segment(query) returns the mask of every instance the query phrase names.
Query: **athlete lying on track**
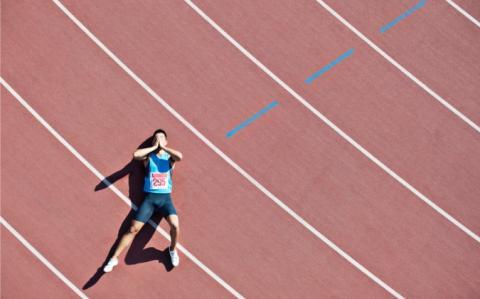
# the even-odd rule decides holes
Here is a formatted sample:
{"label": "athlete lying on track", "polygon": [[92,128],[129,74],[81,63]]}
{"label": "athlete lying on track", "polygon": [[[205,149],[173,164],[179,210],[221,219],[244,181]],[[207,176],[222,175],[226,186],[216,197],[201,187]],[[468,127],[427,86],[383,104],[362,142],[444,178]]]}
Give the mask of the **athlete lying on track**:
{"label": "athlete lying on track", "polygon": [[146,168],[146,173],[143,190],[146,194],[145,199],[137,211],[128,232],[123,235],[112,257],[104,268],[104,272],[111,272],[114,266],[118,265],[118,258],[122,251],[132,242],[136,235],[144,225],[151,217],[154,212],[159,212],[165,217],[170,227],[171,244],[169,249],[172,265],[179,266],[179,257],[176,248],[179,235],[179,221],[177,213],[170,196],[172,189],[172,172],[175,162],[182,160],[182,153],[176,150],[167,147],[167,135],[165,131],[158,129],[153,133],[153,146],[136,150],[133,155],[135,160],[141,160]]}

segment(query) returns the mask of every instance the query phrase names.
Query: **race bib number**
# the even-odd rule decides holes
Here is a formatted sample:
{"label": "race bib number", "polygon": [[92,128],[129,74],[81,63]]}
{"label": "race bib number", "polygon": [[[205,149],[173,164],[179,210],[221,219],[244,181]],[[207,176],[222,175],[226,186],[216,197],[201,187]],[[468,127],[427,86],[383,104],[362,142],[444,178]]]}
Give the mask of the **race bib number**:
{"label": "race bib number", "polygon": [[168,187],[168,173],[151,173],[150,181],[151,183],[151,189],[161,190],[163,189],[167,189]]}

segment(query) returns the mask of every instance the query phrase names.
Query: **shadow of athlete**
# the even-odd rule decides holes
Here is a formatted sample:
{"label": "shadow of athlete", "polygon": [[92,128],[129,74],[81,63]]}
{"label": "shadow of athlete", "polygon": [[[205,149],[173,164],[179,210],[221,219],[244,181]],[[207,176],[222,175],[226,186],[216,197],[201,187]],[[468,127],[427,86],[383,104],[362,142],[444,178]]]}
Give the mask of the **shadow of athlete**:
{"label": "shadow of athlete", "polygon": [[[171,271],[173,268],[168,252],[169,246],[162,251],[152,247],[146,248],[144,247],[150,240],[154,234],[155,228],[149,225],[143,228],[137,235],[132,242],[125,258],[125,264],[130,265],[152,261],[157,261],[165,266],[167,272]],[[102,277],[105,273],[103,269],[104,267],[110,259],[118,245],[122,237],[129,229],[136,212],[132,209],[122,223],[116,239],[109,252],[106,259],[91,278],[84,284],[83,289],[85,290],[94,286]],[[158,214],[152,216],[151,220],[157,225],[161,222],[162,217]]]}
{"label": "shadow of athlete", "polygon": [[163,129],[157,129],[152,136],[152,146],[145,148],[137,149],[133,155],[134,160],[141,161],[146,168],[143,191],[146,193],[145,198],[141,205],[135,213],[133,220],[128,231],[124,233],[114,251],[113,255],[103,269],[105,273],[112,271],[113,267],[118,265],[118,258],[124,249],[131,244],[135,237],[148,220],[151,218],[154,212],[158,212],[165,217],[170,227],[171,244],[169,250],[171,262],[174,267],[179,265],[179,258],[176,246],[179,234],[179,221],[177,213],[170,196],[172,189],[172,172],[176,162],[182,160],[182,153],[167,146],[167,134]]}

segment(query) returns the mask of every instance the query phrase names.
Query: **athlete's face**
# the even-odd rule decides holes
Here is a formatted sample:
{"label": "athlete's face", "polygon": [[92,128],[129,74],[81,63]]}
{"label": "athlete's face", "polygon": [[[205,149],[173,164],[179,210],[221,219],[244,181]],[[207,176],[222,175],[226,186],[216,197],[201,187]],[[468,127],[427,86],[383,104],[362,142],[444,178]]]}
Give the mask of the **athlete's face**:
{"label": "athlete's face", "polygon": [[155,136],[155,138],[154,142],[155,144],[157,140],[159,141],[161,146],[166,146],[168,142],[167,141],[167,140],[166,136],[162,133],[158,133]]}

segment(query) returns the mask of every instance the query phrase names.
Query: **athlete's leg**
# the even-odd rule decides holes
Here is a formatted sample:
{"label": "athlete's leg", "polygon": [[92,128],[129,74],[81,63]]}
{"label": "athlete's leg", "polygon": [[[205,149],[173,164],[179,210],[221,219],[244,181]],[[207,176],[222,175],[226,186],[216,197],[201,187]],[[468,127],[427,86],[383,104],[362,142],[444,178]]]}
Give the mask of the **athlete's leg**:
{"label": "athlete's leg", "polygon": [[120,241],[116,248],[112,257],[113,259],[117,258],[121,253],[133,240],[136,235],[144,225],[148,221],[152,215],[154,211],[154,204],[147,194],[145,199],[142,203],[140,207],[137,211],[130,227],[128,231],[122,236]]}
{"label": "athlete's leg", "polygon": [[137,233],[141,230],[145,223],[140,221],[134,220],[133,220],[128,232],[123,235],[112,257],[113,258],[118,258],[118,257],[122,252],[125,248],[129,246],[135,237]]}
{"label": "athlete's leg", "polygon": [[175,214],[171,214],[166,217],[166,219],[170,227],[170,231],[171,241],[170,249],[173,250],[175,249],[177,242],[179,238],[179,231],[180,233],[179,224],[179,219],[177,215]]}
{"label": "athlete's leg", "polygon": [[109,260],[107,264],[103,267],[104,272],[108,272],[112,271],[115,266],[118,265],[118,258],[121,253],[132,241],[137,233],[138,233],[145,223],[140,221],[134,220],[133,220],[128,232],[123,235],[120,241],[115,250],[114,254]]}

